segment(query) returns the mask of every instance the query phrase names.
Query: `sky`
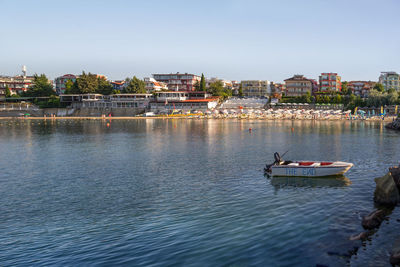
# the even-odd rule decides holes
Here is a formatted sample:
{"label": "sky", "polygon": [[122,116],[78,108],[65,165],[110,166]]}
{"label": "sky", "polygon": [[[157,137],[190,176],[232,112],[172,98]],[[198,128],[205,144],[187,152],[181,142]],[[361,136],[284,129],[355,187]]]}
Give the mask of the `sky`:
{"label": "sky", "polygon": [[216,0],[212,1],[166,0],[108,0],[67,0],[0,0],[0,75],[13,75],[21,73],[21,65],[27,65],[28,74],[44,73],[52,79],[67,73],[79,74],[83,71],[102,74],[113,80],[123,79],[135,75],[141,78],[150,76],[154,73],[191,73],[234,80],[258,79],[279,82],[296,74],[303,74],[307,77],[317,79],[320,72],[337,72],[345,80],[377,80],[381,71],[400,71],[400,15],[400,0],[394,0],[263,0]]}

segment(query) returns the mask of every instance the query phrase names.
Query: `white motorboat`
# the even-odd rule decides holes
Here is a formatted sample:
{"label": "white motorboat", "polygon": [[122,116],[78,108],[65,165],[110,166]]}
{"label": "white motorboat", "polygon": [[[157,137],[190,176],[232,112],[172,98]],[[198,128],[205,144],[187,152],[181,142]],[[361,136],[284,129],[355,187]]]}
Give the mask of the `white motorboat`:
{"label": "white motorboat", "polygon": [[331,162],[317,161],[283,161],[280,156],[277,152],[274,154],[275,162],[266,166],[264,170],[267,175],[276,176],[284,176],[307,177],[337,176],[342,175],[348,171],[354,164],[340,161]]}

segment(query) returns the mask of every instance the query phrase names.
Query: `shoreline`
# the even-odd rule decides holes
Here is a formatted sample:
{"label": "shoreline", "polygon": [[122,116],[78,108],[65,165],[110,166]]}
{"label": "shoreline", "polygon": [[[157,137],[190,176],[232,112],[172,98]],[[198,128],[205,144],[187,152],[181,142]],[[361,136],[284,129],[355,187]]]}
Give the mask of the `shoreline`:
{"label": "shoreline", "polygon": [[125,117],[89,117],[86,116],[82,117],[0,117],[0,120],[133,120],[156,119],[198,119],[231,120],[235,119],[238,120],[254,120],[277,121],[282,121],[280,120],[289,121],[368,121],[379,122],[377,121],[386,122],[391,122],[395,120],[397,116],[386,117],[384,121],[380,117],[374,118],[369,118],[365,119],[355,118],[351,119],[347,118],[313,118],[315,119],[307,118],[277,118],[255,117],[217,117],[195,116],[161,116],[143,117],[139,116]]}

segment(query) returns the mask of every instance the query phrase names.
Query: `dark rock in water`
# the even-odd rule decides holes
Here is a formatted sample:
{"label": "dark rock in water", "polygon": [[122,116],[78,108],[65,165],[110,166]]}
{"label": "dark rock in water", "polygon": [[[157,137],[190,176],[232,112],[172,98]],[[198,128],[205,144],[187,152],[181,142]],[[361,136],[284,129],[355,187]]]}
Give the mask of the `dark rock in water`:
{"label": "dark rock in water", "polygon": [[397,189],[398,189],[400,193],[400,168],[399,166],[397,167],[393,167],[389,168],[389,172],[390,172],[396,185],[397,185]]}
{"label": "dark rock in water", "polygon": [[353,235],[348,239],[352,241],[358,240],[362,240],[363,241],[367,239],[370,234],[369,232],[361,232],[361,233],[357,235]]}
{"label": "dark rock in water", "polygon": [[386,128],[396,130],[400,130],[400,120],[398,117],[397,119],[390,123],[385,126]]}
{"label": "dark rock in water", "polygon": [[397,239],[393,245],[393,246],[391,254],[390,261],[391,264],[397,266],[395,265],[400,266],[400,239]]}
{"label": "dark rock in water", "polygon": [[379,204],[386,205],[396,205],[400,200],[399,192],[395,183],[394,179],[390,173],[389,173],[382,177],[376,178],[375,177],[376,188],[374,194],[374,201]]}
{"label": "dark rock in water", "polygon": [[362,224],[362,226],[366,229],[370,229],[378,228],[384,219],[385,218],[385,214],[383,210],[376,210],[368,215],[368,216],[363,217]]}

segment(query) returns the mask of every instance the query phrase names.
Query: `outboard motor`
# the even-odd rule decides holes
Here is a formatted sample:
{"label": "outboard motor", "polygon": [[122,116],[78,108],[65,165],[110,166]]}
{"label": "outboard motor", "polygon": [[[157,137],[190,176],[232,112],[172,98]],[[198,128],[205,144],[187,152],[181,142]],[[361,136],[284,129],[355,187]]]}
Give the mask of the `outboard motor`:
{"label": "outboard motor", "polygon": [[271,167],[275,165],[280,165],[282,161],[281,158],[280,154],[277,152],[275,152],[274,155],[274,159],[275,161],[271,164],[267,164],[265,168],[264,169],[264,170],[267,174],[272,172]]}

